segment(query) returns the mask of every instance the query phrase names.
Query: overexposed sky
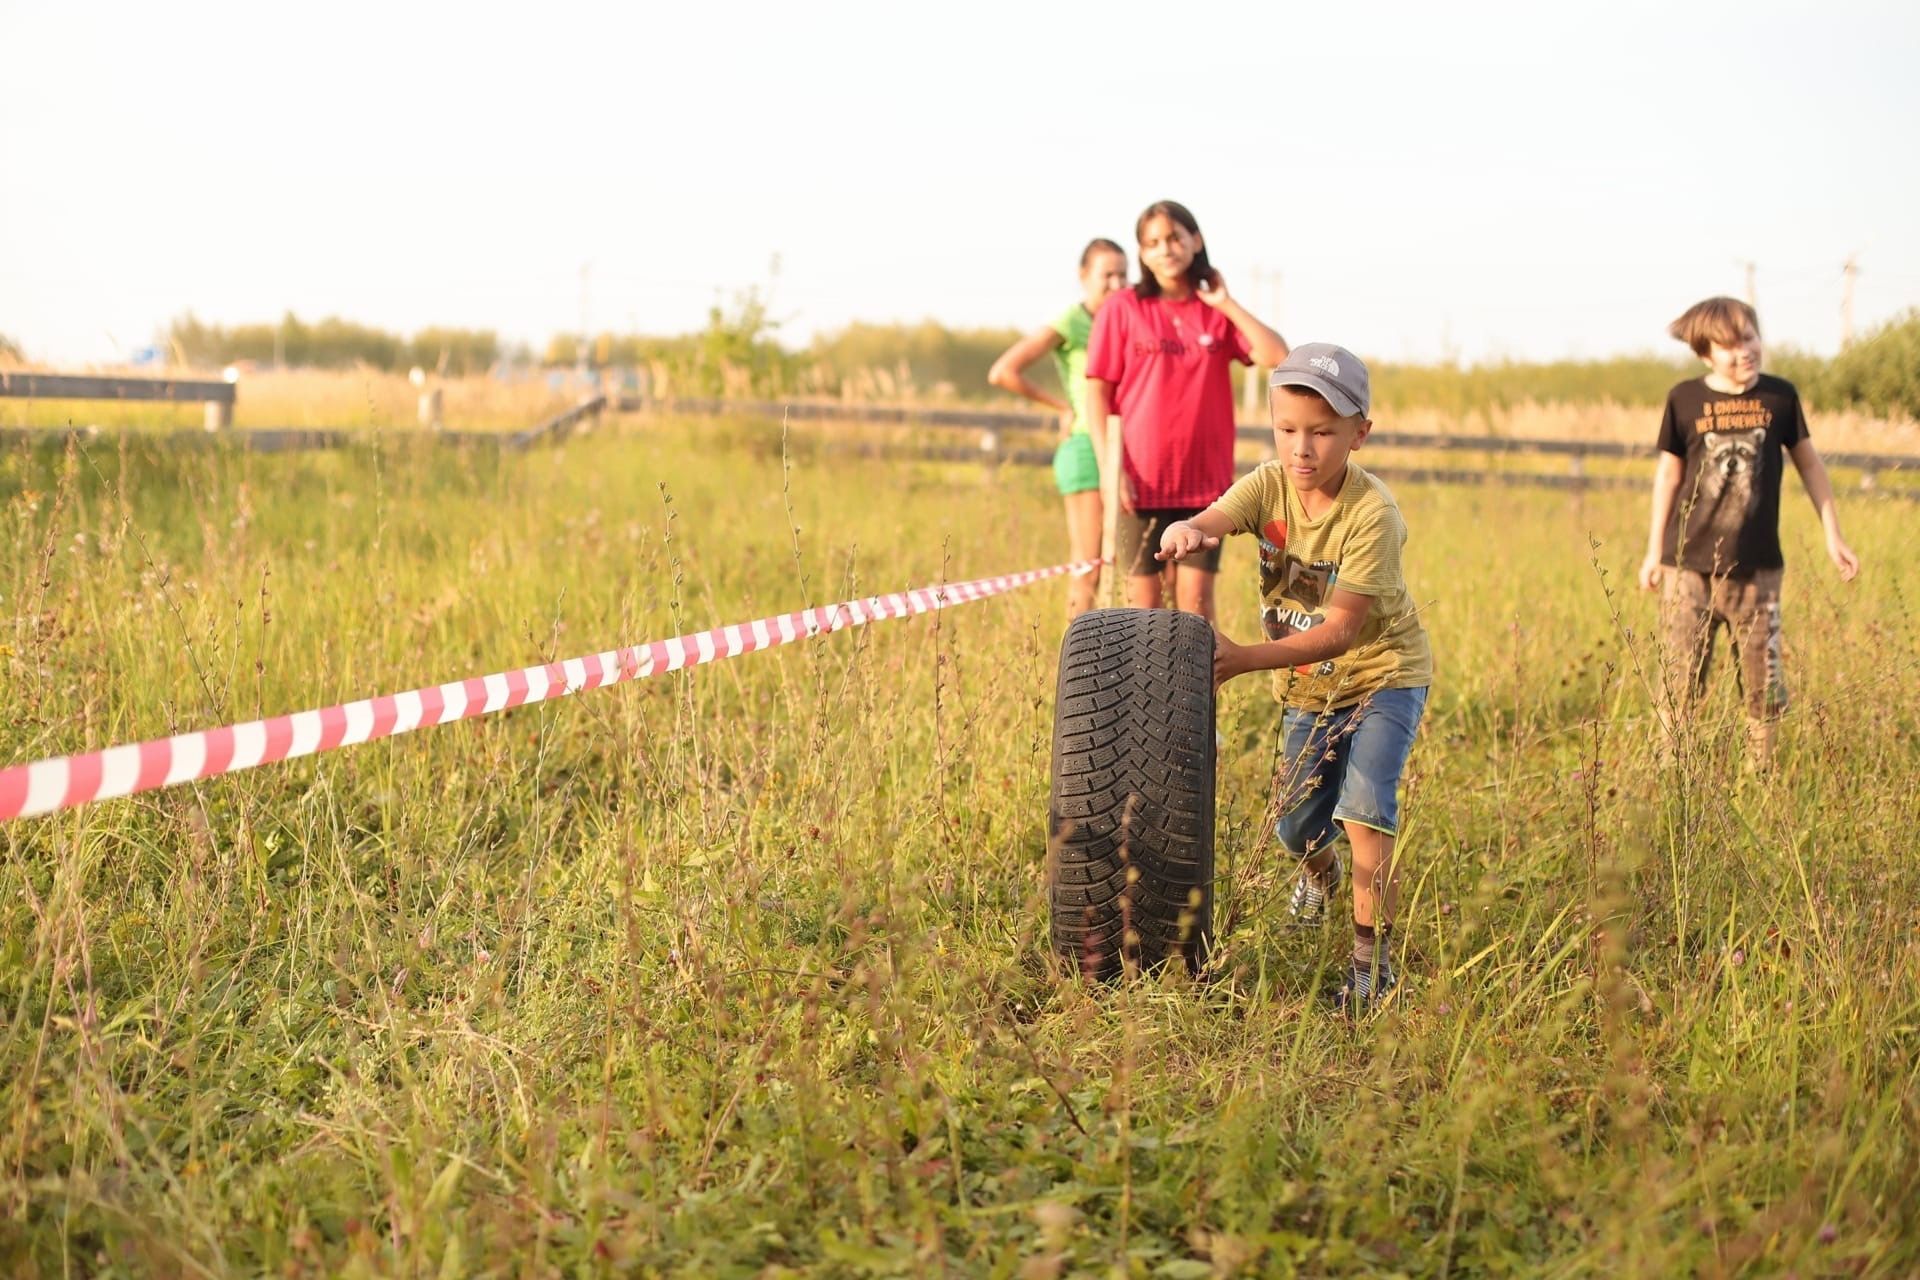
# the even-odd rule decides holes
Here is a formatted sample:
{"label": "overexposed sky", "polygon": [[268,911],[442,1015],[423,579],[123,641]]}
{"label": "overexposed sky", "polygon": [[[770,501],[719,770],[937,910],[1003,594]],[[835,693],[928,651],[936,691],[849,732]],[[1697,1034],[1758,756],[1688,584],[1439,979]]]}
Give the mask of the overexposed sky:
{"label": "overexposed sky", "polygon": [[536,343],[581,326],[583,295],[590,328],[665,333],[697,328],[717,296],[770,281],[790,342],[856,319],[1036,327],[1074,297],[1077,251],[1094,234],[1129,242],[1139,208],[1167,196],[1193,208],[1231,288],[1293,340],[1330,339],[1383,358],[1548,358],[1667,348],[1663,325],[1698,296],[1741,291],[1752,259],[1768,340],[1828,351],[1839,342],[1842,261],[1859,254],[1856,319],[1863,330],[1920,299],[1920,4],[1762,4],[688,4],[120,4],[0,0],[0,329],[42,360],[93,362],[146,343],[181,311],[225,323],[332,314],[405,332],[434,323],[487,328]]}

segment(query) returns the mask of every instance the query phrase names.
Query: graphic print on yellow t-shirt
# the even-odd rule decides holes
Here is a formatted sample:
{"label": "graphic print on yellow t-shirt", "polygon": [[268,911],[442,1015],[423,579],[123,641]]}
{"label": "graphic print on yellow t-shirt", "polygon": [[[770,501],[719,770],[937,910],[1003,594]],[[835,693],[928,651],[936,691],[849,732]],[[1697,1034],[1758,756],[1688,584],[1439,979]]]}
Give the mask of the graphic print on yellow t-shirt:
{"label": "graphic print on yellow t-shirt", "polygon": [[[1266,522],[1258,536],[1262,608],[1261,620],[1265,638],[1276,641],[1320,625],[1325,621],[1323,605],[1330,598],[1338,575],[1338,565],[1323,559],[1309,565],[1287,552],[1287,522],[1277,519]],[[1294,668],[1301,673],[1331,674],[1334,663],[1330,660]]]}
{"label": "graphic print on yellow t-shirt", "polygon": [[1348,476],[1332,507],[1316,519],[1308,519],[1280,464],[1268,463],[1237,482],[1217,504],[1240,532],[1256,533],[1259,542],[1261,615],[1265,638],[1277,640],[1324,624],[1326,606],[1336,588],[1369,597],[1372,603],[1350,650],[1333,659],[1274,672],[1274,696],[1291,707],[1318,709],[1350,705],[1383,688],[1419,687],[1432,683],[1431,649],[1401,572],[1401,552],[1407,535],[1404,522],[1387,486],[1350,461]]}

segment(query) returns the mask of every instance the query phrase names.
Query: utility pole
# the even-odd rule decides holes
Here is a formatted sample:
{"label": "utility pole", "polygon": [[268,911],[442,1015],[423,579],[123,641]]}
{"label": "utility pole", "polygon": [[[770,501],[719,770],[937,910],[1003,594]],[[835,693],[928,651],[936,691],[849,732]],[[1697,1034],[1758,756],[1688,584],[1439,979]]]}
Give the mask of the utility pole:
{"label": "utility pole", "polygon": [[1843,285],[1841,348],[1846,349],[1852,345],[1854,338],[1854,307],[1855,285],[1858,274],[1857,253],[1846,258],[1842,268]]}
{"label": "utility pole", "polygon": [[1752,260],[1746,260],[1743,264],[1745,272],[1745,300],[1750,307],[1757,309],[1757,294],[1756,281],[1757,263]]}

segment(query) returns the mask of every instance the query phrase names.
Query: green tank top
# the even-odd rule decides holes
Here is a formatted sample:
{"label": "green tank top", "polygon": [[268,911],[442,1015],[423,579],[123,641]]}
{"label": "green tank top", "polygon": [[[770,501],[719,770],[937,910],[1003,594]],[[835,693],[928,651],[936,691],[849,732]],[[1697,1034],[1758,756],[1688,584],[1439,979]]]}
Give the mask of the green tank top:
{"label": "green tank top", "polygon": [[1062,338],[1062,344],[1051,353],[1059,380],[1075,416],[1073,431],[1077,435],[1088,431],[1084,415],[1085,375],[1089,339],[1094,317],[1082,303],[1075,302],[1053,323],[1053,329]]}

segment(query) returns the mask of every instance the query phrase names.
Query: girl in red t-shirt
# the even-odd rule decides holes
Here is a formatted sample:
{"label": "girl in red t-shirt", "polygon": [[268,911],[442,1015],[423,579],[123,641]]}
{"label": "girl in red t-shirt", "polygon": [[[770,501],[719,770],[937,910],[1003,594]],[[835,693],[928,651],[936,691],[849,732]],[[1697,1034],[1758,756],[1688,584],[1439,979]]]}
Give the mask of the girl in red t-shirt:
{"label": "girl in red t-shirt", "polygon": [[[1289,352],[1284,340],[1231,297],[1219,271],[1211,266],[1195,217],[1182,204],[1164,200],[1147,207],[1136,223],[1141,282],[1107,300],[1096,316],[1089,342],[1084,413],[1100,458],[1104,461],[1107,414],[1121,415],[1123,436],[1116,566],[1127,575],[1129,605],[1157,608],[1163,601],[1161,566],[1154,555],[1166,525],[1192,516],[1223,494],[1233,481],[1234,418],[1233,363],[1279,365]],[[1175,606],[1213,621],[1218,548],[1180,563],[1174,584]]]}

